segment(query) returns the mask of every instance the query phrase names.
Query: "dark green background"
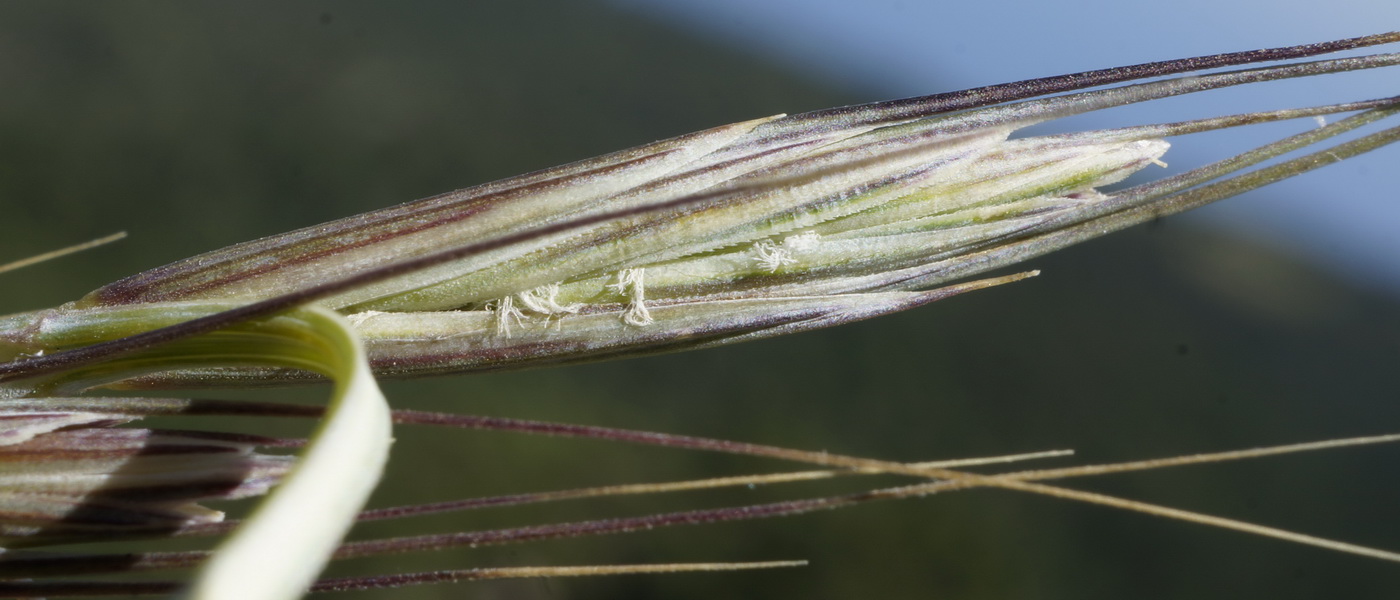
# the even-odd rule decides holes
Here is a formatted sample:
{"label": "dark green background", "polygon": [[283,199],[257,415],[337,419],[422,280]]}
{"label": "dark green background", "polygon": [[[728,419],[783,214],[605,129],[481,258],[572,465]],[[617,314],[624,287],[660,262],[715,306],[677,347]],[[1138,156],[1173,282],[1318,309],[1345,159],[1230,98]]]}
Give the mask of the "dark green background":
{"label": "dark green background", "polygon": [[[15,258],[124,229],[132,240],[4,277],[4,312],[58,304],[117,277],[223,245],[727,122],[871,99],[860,90],[826,90],[752,56],[590,3],[534,2],[6,3],[0,12],[0,258]],[[564,369],[388,384],[396,405],[667,431],[903,460],[964,457],[1070,447],[1083,462],[1104,462],[1395,431],[1400,420],[1392,374],[1400,354],[1400,313],[1393,299],[1353,288],[1282,253],[1186,227],[1171,218],[1036,261],[1043,277],[865,324],[724,349]],[[359,598],[1060,598],[1378,598],[1393,594],[1400,566],[1140,515],[999,491],[972,491],[801,517],[359,562],[336,566],[334,574],[508,565],[810,559],[808,568],[772,572],[496,582],[361,594]],[[1075,481],[1068,485],[1400,550],[1394,449],[1382,447]],[[601,484],[674,479],[785,468],[765,461],[503,434],[403,430],[378,505]],[[872,481],[845,482],[491,511],[367,528],[361,535],[440,532],[754,502],[855,489]],[[302,390],[262,392],[257,397],[319,397]]]}

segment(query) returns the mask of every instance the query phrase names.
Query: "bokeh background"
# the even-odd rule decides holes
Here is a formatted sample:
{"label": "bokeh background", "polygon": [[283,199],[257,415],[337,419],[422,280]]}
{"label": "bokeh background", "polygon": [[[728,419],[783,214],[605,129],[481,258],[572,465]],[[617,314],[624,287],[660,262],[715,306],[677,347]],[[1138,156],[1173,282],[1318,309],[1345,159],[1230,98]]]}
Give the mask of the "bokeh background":
{"label": "bokeh background", "polygon": [[[121,276],[221,246],[726,122],[894,96],[871,61],[806,68],[782,51],[747,41],[755,13],[709,22],[643,2],[388,2],[10,2],[0,7],[0,257],[16,258],[125,229],[131,240],[5,276],[2,313],[56,305]],[[1104,462],[1396,431],[1400,416],[1392,373],[1400,354],[1400,311],[1391,284],[1317,253],[1328,241],[1300,232],[1297,242],[1176,216],[1035,261],[1037,279],[949,300],[911,313],[827,331],[709,351],[558,369],[389,383],[396,405],[694,434],[909,461],[1074,447],[1081,462]],[[980,490],[769,521],[680,528],[602,538],[412,555],[337,565],[332,574],[521,565],[809,558],[810,567],[775,572],[492,582],[335,596],[349,598],[1238,598],[1385,597],[1400,574],[1391,564],[1140,515],[999,491]],[[1073,481],[1068,485],[1387,548],[1400,549],[1395,449],[1380,447]],[[377,506],[579,486],[778,470],[786,465],[732,457],[500,434],[403,429]],[[1062,51],[1095,39],[1080,17],[1106,7],[1067,5],[1053,16],[988,7],[977,17],[929,23],[927,34],[963,50],[924,57],[931,74],[916,93],[1135,62],[1375,32],[1319,28],[1311,37],[1180,23],[1102,44],[1093,61]],[[775,500],[892,484],[893,480],[852,481],[488,511],[363,528],[360,537],[478,529]],[[1266,222],[1269,201],[1325,204],[1367,233],[1397,223],[1351,210],[1355,203],[1394,202],[1396,151],[1390,149],[1239,200]],[[1179,113],[1124,113],[1126,118],[1163,120],[1306,103],[1322,84],[1223,96],[1233,108],[1176,103]],[[1041,20],[1045,39],[1001,36],[1003,21]],[[1254,138],[1227,135],[1179,145],[1222,154]],[[1004,68],[986,64],[971,82],[962,64],[986,53],[1002,57],[1018,46]],[[258,397],[315,401],[323,390],[275,390]],[[1271,129],[1275,138],[1309,125]]]}

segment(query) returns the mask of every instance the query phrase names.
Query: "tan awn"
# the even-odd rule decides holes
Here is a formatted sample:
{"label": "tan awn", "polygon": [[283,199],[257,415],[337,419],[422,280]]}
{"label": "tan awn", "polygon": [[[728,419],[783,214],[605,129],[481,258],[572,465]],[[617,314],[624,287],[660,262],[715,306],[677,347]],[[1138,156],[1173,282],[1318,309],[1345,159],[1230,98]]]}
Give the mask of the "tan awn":
{"label": "tan awn", "polygon": [[[388,410],[374,376],[414,376],[572,363],[701,348],[842,324],[1025,278],[1035,272],[959,281],[1135,224],[1211,202],[1390,144],[1400,132],[1372,125],[1400,111],[1395,98],[1067,134],[1022,136],[1029,125],[1094,110],[1231,86],[1397,65],[1396,53],[1303,62],[1314,55],[1400,41],[1395,33],[1339,41],[1123,67],[930,96],[742,122],[226,248],[117,281],[61,307],[0,317],[0,462],[0,537],[9,551],[0,560],[0,594],[23,597],[179,592],[190,598],[290,598],[306,591],[387,587],[469,579],[792,566],[792,561],[484,569],[317,580],[328,560],[771,516],[977,487],[996,487],[1151,513],[1387,560],[1400,559],[1392,552],[1059,486],[1054,479],[1390,441],[1384,436],[1121,464],[987,474],[958,470],[964,463],[907,463],[627,430]],[[771,457],[817,465],[829,470],[566,491],[359,512],[381,471],[391,440],[390,421],[587,437]],[[919,483],[837,496],[575,523],[339,543],[354,521],[401,517],[482,506],[874,474],[906,475]],[[1211,165],[1120,190],[1108,187],[1161,160],[1168,136],[1339,113],[1349,116]],[[15,549],[104,540],[220,534],[231,528],[198,502],[258,495],[272,489],[267,499],[213,551],[118,554],[28,552]],[[326,379],[336,384],[327,410],[257,402],[95,396],[93,390],[247,386]],[[112,427],[161,415],[324,417],[308,440]],[[197,567],[193,582],[69,578]],[[297,463],[262,448],[305,445]],[[1339,134],[1380,129],[1319,150],[1314,148]],[[1273,60],[1292,60],[1282,65],[1197,73]],[[1260,163],[1300,149],[1308,154],[1248,171]]]}

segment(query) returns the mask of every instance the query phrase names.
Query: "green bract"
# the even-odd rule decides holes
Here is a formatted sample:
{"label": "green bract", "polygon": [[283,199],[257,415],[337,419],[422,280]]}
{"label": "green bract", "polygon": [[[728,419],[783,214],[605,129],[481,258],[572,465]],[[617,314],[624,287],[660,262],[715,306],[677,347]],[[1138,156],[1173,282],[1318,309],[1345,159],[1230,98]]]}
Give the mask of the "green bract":
{"label": "green bract", "polygon": [[[735,124],[238,245],[162,267],[107,285],[63,310],[13,316],[0,324],[12,356],[56,351],[94,339],[85,329],[109,330],[116,321],[150,329],[202,303],[251,302],[312,292],[359,324],[386,323],[379,313],[412,313],[416,318],[394,318],[391,336],[367,335],[377,371],[405,375],[579,361],[701,346],[846,322],[918,304],[920,296],[867,295],[927,288],[1008,264],[1105,232],[1230,195],[1317,166],[1317,162],[1383,145],[1396,135],[1392,129],[1294,161],[1264,177],[1255,174],[1223,179],[1236,171],[1393,114],[1393,99],[1109,130],[1024,138],[1009,137],[1025,126],[1091,110],[1246,83],[1394,65],[1397,55],[1376,55],[1195,76],[950,112],[945,101],[917,99]],[[1168,148],[1163,136],[1362,109],[1358,115],[1183,175],[1110,194],[1099,189],[1159,161]],[[137,385],[193,385],[300,377],[230,364],[216,369],[162,369]],[[386,274],[320,294],[350,274]],[[510,241],[468,253],[459,249],[499,238]],[[609,314],[634,329],[601,326]]]}
{"label": "green bract", "polygon": [[[1400,54],[1384,54],[1194,75],[1088,91],[1137,79],[1319,54],[1400,40],[1399,33],[1329,43],[1124,67],[947,94],[742,122],[233,246],[124,278],[61,307],[0,317],[0,494],[0,541],[11,547],[186,532],[215,524],[223,517],[195,502],[261,494],[280,479],[270,498],[213,555],[183,554],[163,566],[203,565],[186,597],[293,598],[312,586],[378,479],[390,441],[390,416],[373,376],[410,376],[570,363],[714,346],[852,322],[1034,275],[1029,272],[958,282],[1092,237],[1230,196],[1392,143],[1400,133],[1395,126],[1240,175],[1243,170],[1395,115],[1397,98],[1066,134],[1025,135],[1028,126],[1089,111],[1229,86],[1398,65]],[[253,451],[279,440],[109,427],[144,417],[192,411],[195,402],[77,398],[92,388],[249,386],[318,379],[335,382],[334,398],[298,462]],[[979,476],[949,469],[674,437],[671,445],[801,460],[862,473],[890,473],[936,480],[865,497],[813,500],[804,510],[972,487],[998,487],[1146,511],[1392,560],[1394,554],[1032,482],[1110,469]],[[1120,189],[1110,187],[1161,161],[1170,135],[1348,112],[1344,119],[1172,177]],[[51,563],[0,560],[15,579],[46,573]],[[321,416],[249,403],[216,410],[281,416]],[[613,520],[594,529],[632,530],[651,525]],[[154,456],[173,445],[188,449],[180,457]],[[763,507],[769,515],[799,512],[795,506]],[[339,557],[373,553],[360,547],[341,548]],[[76,575],[101,567],[68,565]]]}

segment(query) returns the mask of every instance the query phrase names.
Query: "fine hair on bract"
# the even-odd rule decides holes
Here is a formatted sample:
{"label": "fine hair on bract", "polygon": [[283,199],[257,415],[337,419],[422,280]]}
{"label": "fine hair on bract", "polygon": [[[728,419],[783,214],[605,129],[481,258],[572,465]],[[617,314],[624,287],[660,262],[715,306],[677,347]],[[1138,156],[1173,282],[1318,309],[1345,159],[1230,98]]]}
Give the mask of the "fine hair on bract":
{"label": "fine hair on bract", "polygon": [[[303,594],[493,579],[787,568],[805,565],[804,559],[743,552],[699,562],[685,555],[627,564],[498,566],[327,577],[321,572],[356,558],[550,540],[787,515],[979,488],[1015,491],[1160,516],[1373,559],[1400,561],[1394,551],[1082,489],[1060,480],[1399,441],[1400,435],[1384,434],[1125,462],[1031,469],[1007,464],[1071,455],[1059,448],[979,458],[907,462],[651,431],[390,408],[380,380],[556,366],[709,348],[856,322],[1038,276],[1031,259],[1071,245],[1230,197],[1386,146],[1400,138],[1397,96],[1069,133],[1030,134],[1032,126],[1098,110],[1243,85],[1397,66],[1400,54],[1323,55],[1400,42],[1399,32],[1336,41],[1126,66],[939,94],[739,122],[216,250],[120,279],[60,306],[0,318],[0,597],[175,595],[188,598],[297,598]],[[801,467],[693,480],[616,483],[365,509],[387,466],[395,437],[410,444],[417,428],[492,430],[772,459]],[[395,537],[353,535],[355,525],[487,508],[875,477],[883,482],[760,502]],[[1170,175],[1156,175],[1173,143],[1191,143],[1191,134],[1296,119],[1312,126],[1243,153]],[[326,405],[169,396],[165,390],[227,390],[327,382],[332,386]],[[148,551],[72,544],[176,539],[208,539],[201,549]],[[299,437],[268,435],[231,416],[305,421],[313,430]],[[261,498],[245,519],[232,520],[205,503]],[[113,237],[0,266],[4,272],[118,239]],[[195,418],[206,431],[161,427],[165,417]],[[184,573],[152,580],[155,570]]]}

